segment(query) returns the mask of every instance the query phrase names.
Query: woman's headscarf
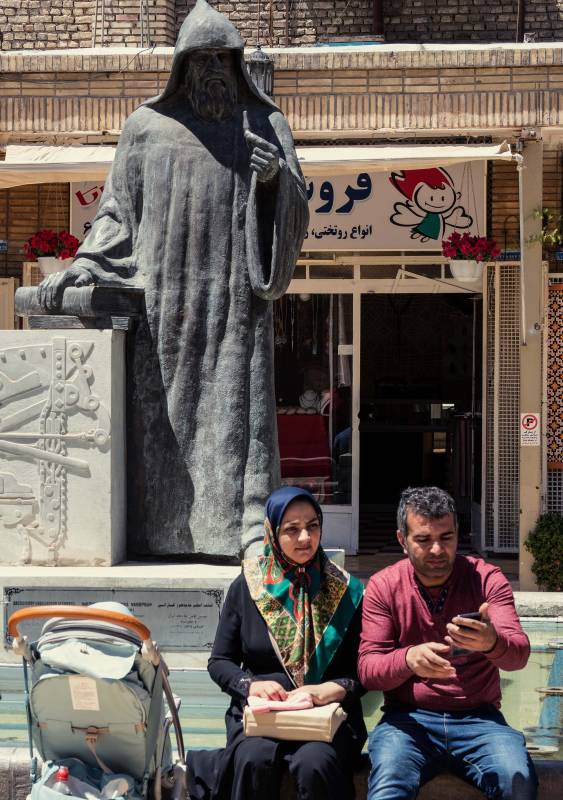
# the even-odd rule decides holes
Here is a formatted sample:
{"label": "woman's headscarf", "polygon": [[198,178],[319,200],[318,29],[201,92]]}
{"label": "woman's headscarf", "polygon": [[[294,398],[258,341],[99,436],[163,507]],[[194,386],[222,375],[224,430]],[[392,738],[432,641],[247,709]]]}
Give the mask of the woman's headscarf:
{"label": "woman's headscarf", "polygon": [[316,683],[320,681],[346,633],[349,624],[361,601],[363,590],[361,582],[331,562],[320,545],[314,557],[306,565],[297,565],[283,554],[278,541],[280,525],[288,506],[296,500],[306,500],[315,511],[322,527],[322,511],[317,501],[308,491],[295,487],[283,487],[271,494],[266,505],[265,533],[263,556],[243,561],[243,572],[251,595],[268,628],[274,646],[287,672],[297,686]]}

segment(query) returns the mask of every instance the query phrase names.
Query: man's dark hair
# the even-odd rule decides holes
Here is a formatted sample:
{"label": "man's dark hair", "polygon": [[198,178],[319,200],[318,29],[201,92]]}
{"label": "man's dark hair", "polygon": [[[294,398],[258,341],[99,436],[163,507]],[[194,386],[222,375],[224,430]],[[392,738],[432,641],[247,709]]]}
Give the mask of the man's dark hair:
{"label": "man's dark hair", "polygon": [[406,538],[408,534],[407,523],[407,513],[410,512],[431,520],[439,519],[449,514],[453,515],[455,527],[457,530],[457,514],[454,500],[448,493],[437,487],[432,486],[428,487],[409,487],[402,492],[397,512],[397,528]]}

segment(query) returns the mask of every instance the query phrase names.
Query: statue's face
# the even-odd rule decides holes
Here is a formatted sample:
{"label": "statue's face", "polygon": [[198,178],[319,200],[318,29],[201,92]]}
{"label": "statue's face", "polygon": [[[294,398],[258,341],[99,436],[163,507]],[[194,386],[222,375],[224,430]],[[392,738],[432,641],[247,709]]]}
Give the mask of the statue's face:
{"label": "statue's face", "polygon": [[234,54],[231,50],[211,49],[203,49],[192,52],[188,57],[185,82],[188,96],[195,114],[203,119],[218,121],[232,117],[237,101],[237,79]]}

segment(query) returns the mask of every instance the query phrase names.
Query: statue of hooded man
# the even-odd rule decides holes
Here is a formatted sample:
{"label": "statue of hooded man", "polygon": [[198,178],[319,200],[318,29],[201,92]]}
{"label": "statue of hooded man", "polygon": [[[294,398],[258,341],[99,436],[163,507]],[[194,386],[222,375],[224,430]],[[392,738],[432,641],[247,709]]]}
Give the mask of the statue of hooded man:
{"label": "statue of hooded man", "polygon": [[199,0],[180,28],[169,80],[163,93],[140,106],[126,121],[96,219],[70,270],[46,279],[39,291],[44,306],[56,309],[66,286],[91,283],[144,289],[146,315],[131,340],[128,357],[128,532],[130,553],[159,555],[190,554],[238,557],[249,544],[262,538],[263,504],[269,493],[279,485],[273,369],[272,301],[284,294],[289,284],[308,223],[307,197],[289,126],[276,105],[253,85],[243,62],[243,43],[235,27],[203,0]]}

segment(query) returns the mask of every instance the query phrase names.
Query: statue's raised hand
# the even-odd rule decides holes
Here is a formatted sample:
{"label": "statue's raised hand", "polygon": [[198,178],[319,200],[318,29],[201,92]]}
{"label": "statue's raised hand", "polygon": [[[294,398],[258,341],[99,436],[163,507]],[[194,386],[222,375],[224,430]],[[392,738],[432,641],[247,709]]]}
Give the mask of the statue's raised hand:
{"label": "statue's raised hand", "polygon": [[78,287],[85,286],[93,282],[93,277],[85,268],[71,266],[67,269],[47,276],[38,287],[38,297],[40,305],[45,309],[49,311],[57,310],[60,306],[64,291],[67,287],[72,286]]}
{"label": "statue's raised hand", "polygon": [[251,131],[249,126],[247,113],[245,109],[243,112],[243,126],[245,138],[248,145],[251,150],[250,163],[250,167],[257,175],[258,180],[262,182],[269,182],[276,176],[280,169],[279,156],[279,150],[276,145],[259,136]]}

